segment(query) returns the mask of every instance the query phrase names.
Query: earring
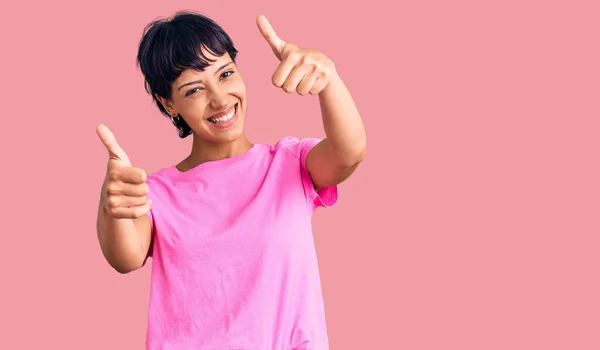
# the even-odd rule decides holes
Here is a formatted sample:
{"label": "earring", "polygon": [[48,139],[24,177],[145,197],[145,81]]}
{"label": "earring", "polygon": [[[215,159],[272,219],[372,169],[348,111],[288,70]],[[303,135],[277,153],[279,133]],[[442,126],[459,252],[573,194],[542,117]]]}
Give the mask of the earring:
{"label": "earring", "polygon": [[171,119],[173,123],[177,123],[178,122],[180,117],[179,116],[178,114],[176,117],[171,116]]}

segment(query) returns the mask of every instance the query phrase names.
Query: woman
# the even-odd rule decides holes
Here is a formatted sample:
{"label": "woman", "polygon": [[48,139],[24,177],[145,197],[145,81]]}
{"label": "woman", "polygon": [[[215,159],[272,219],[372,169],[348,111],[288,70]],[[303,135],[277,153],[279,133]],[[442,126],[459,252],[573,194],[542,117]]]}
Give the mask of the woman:
{"label": "woman", "polygon": [[[189,12],[180,12],[171,19],[155,21],[146,28],[139,47],[138,62],[146,82],[146,87],[162,113],[170,119],[181,137],[193,136],[193,144],[189,156],[176,165],[164,168],[149,176],[142,170],[134,167],[109,130],[104,125],[98,125],[98,135],[109,152],[109,161],[98,212],[98,237],[104,256],[118,272],[127,273],[143,267],[149,255],[153,258],[147,341],[147,349],[278,349],[329,349],[318,267],[311,228],[311,217],[316,207],[332,207],[338,200],[338,185],[352,174],[365,156],[366,138],[362,122],[351,97],[330,60],[320,52],[302,49],[280,39],[263,16],[256,17],[258,28],[280,62],[273,76],[273,84],[287,92],[318,95],[326,139],[284,137],[274,145],[251,143],[244,133],[247,108],[245,84],[235,64],[237,52],[230,38],[221,27],[205,16]],[[273,111],[274,118],[283,112]]]}

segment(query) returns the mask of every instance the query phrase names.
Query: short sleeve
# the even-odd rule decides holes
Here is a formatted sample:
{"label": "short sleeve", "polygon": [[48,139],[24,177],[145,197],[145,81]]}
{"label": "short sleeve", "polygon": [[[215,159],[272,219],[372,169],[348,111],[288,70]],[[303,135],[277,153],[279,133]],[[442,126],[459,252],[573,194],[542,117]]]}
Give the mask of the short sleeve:
{"label": "short sleeve", "polygon": [[301,173],[304,190],[310,203],[313,205],[313,208],[319,207],[323,207],[327,208],[332,207],[338,202],[339,194],[339,189],[337,185],[324,187],[316,191],[306,165],[307,157],[311,149],[319,143],[323,139],[313,138],[305,138],[299,141],[299,158],[301,165]]}

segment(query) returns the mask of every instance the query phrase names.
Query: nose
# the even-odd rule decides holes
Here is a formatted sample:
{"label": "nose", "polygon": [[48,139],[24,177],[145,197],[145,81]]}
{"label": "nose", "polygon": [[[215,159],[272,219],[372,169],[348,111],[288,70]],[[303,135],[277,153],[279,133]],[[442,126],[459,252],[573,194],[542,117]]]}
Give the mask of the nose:
{"label": "nose", "polygon": [[215,88],[217,89],[212,89],[211,93],[210,104],[212,108],[216,110],[220,110],[224,109],[228,107],[227,103],[227,93],[223,89]]}

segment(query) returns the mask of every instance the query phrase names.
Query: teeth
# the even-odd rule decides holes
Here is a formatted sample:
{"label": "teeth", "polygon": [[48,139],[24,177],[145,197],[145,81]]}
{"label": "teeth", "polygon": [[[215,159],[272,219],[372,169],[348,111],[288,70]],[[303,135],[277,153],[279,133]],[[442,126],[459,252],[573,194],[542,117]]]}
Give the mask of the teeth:
{"label": "teeth", "polygon": [[209,118],[208,120],[213,123],[216,124],[220,124],[228,121],[231,120],[235,113],[237,106],[237,104],[227,115],[217,118]]}

